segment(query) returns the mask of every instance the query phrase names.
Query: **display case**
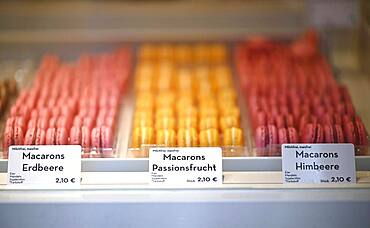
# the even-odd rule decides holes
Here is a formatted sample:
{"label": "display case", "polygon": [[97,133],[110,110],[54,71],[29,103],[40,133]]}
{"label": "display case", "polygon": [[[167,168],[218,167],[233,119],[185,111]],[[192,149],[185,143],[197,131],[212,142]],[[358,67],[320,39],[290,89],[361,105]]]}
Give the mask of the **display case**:
{"label": "display case", "polygon": [[[366,98],[370,96],[370,79],[361,48],[369,46],[362,34],[369,26],[363,22],[347,27],[317,27],[315,32],[303,33],[311,26],[309,6],[316,1],[221,2],[217,1],[115,2],[97,2],[60,2],[26,3],[17,11],[19,5],[0,3],[1,18],[0,39],[1,89],[7,93],[1,97],[1,139],[4,144],[0,160],[0,218],[4,227],[37,226],[41,227],[90,226],[120,226],[145,227],[150,226],[203,227],[248,226],[312,227],[316,225],[332,227],[368,227],[370,207],[370,150],[369,146],[370,108]],[[82,179],[80,188],[71,190],[53,189],[16,189],[6,184],[7,158],[7,147],[11,145],[43,145],[73,144],[82,145]],[[295,143],[351,143],[355,144],[357,184],[283,184],[280,144]],[[148,151],[150,147],[219,146],[223,149],[223,184],[219,187],[184,188],[179,186],[157,187],[148,184]],[[290,103],[308,109],[309,115],[300,109],[297,116]],[[306,137],[306,126],[315,127],[313,136]],[[281,105],[288,90],[294,94],[285,99],[290,105]],[[289,72],[285,78],[281,75],[284,70]],[[300,87],[294,93],[291,87]],[[292,49],[295,54],[287,54]]]}

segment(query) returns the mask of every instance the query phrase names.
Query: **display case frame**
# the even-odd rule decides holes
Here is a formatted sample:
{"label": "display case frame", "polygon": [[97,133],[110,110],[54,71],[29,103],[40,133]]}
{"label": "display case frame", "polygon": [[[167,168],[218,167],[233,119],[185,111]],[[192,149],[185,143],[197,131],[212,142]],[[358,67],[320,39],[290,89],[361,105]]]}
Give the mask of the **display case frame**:
{"label": "display case frame", "polygon": [[[221,186],[212,188],[154,188],[147,184],[148,159],[94,158],[82,160],[82,182],[79,188],[70,190],[56,189],[16,189],[6,185],[7,160],[0,158],[0,227],[148,227],[298,227],[370,227],[370,156],[356,157],[356,167],[358,180],[356,184],[312,185],[288,185],[282,183],[281,157],[273,157],[223,158],[224,182]],[[21,8],[12,3],[2,4],[1,24],[8,28],[0,32],[0,58],[5,59],[9,58],[22,59],[17,56],[20,52],[27,53],[24,58],[38,58],[45,50],[57,50],[56,46],[63,46],[63,42],[75,47],[76,52],[93,49],[95,51],[105,50],[104,43],[112,42],[116,47],[123,40],[137,41],[141,40],[160,41],[166,39],[177,40],[186,38],[190,40],[208,40],[207,36],[226,40],[244,37],[255,34],[262,34],[272,37],[294,37],[309,26],[304,9],[304,1],[268,1],[273,7],[261,7],[257,1],[251,1],[257,8],[250,8],[242,2],[218,2],[214,12],[208,1],[189,1],[195,5],[199,2],[207,11],[186,14],[193,8],[187,8],[184,19],[186,28],[176,27],[176,19],[173,23],[171,18],[178,18],[177,13],[187,1],[181,1],[180,6],[169,4],[164,8],[157,6],[152,14],[144,14],[147,9],[139,10],[124,6],[120,8],[118,3],[95,3],[103,7],[100,26],[86,28],[80,12],[90,15],[92,7],[84,7],[86,3],[73,3],[75,7],[71,7],[70,3],[57,3],[58,14],[45,10],[44,6],[38,5],[34,11],[26,9],[29,3]],[[345,77],[346,82],[352,81],[355,88],[362,92],[367,88],[363,81],[368,82],[368,75],[364,77],[357,72],[351,72],[352,77]],[[153,22],[148,24],[146,28],[131,27],[120,22],[134,23],[140,20],[142,25],[154,18]],[[165,11],[166,24],[157,28],[152,26],[163,20],[161,13]],[[61,22],[67,17],[67,25],[75,28],[65,28]],[[28,29],[16,22],[21,14],[20,23],[29,20],[25,25]],[[228,4],[228,14],[224,14],[225,4]],[[112,27],[107,27],[108,22],[115,22]],[[215,21],[211,18],[226,16]],[[366,101],[369,95],[359,98]],[[82,41],[87,47],[78,46]],[[365,115],[369,116],[370,112],[364,111]],[[48,43],[49,49],[42,43]],[[257,27],[258,22],[264,26]],[[191,26],[199,23],[198,27]],[[38,48],[38,52],[32,51]]]}

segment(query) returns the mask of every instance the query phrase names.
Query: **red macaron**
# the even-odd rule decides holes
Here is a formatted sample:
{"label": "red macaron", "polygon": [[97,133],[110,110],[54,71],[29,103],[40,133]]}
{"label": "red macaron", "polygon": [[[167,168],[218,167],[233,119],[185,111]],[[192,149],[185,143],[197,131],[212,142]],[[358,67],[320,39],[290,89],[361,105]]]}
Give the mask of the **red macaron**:
{"label": "red macaron", "polygon": [[290,143],[297,143],[299,138],[296,129],[292,127],[287,127],[289,128],[280,128],[278,131],[279,144]]}
{"label": "red macaron", "polygon": [[45,145],[46,139],[46,134],[45,129],[39,128],[36,130],[35,146],[36,145]]}
{"label": "red macaron", "polygon": [[30,129],[29,127],[25,135],[24,142],[25,145],[33,145],[35,144],[36,134],[36,129],[35,127],[31,127]]}
{"label": "red macaron", "polygon": [[55,138],[56,136],[55,143],[56,141],[56,145],[67,145],[68,143],[68,132],[65,127],[58,127],[56,133]]}
{"label": "red macaron", "polygon": [[344,138],[344,134],[341,126],[337,124],[333,124],[335,125],[325,125],[324,128],[324,138],[326,143],[344,143],[345,139]]}
{"label": "red macaron", "polygon": [[18,126],[14,126],[14,144],[17,145],[23,145],[24,139],[23,141],[24,137],[24,132],[22,127]]}
{"label": "red macaron", "polygon": [[56,145],[56,128],[54,127],[50,127],[47,129],[46,136],[46,144],[49,145]]}
{"label": "red macaron", "polygon": [[279,144],[278,143],[278,139],[277,130],[276,126],[272,125],[266,125],[268,126],[263,125],[263,126],[258,126],[255,132],[255,143],[258,148],[264,148],[269,145]]}
{"label": "red macaron", "polygon": [[74,145],[80,145],[82,144],[81,139],[82,141],[82,134],[81,127],[79,126],[72,126],[71,130],[70,131],[70,140],[69,144]]}
{"label": "red macaron", "polygon": [[324,141],[324,137],[323,130],[320,124],[314,124],[310,123],[306,125],[302,131],[301,136],[302,139],[301,139],[303,143],[321,143]]}
{"label": "red macaron", "polygon": [[353,122],[351,121],[346,121],[343,126],[344,130],[345,138],[346,142],[351,143],[355,145],[368,145],[368,140],[366,131],[364,125],[361,120],[360,118],[356,117]]}

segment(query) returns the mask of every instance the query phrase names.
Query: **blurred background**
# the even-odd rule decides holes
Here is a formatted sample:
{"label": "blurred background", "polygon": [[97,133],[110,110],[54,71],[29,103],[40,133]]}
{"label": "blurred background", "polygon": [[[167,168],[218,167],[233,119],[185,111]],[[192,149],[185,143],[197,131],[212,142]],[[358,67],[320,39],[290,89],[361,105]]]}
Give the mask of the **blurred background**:
{"label": "blurred background", "polygon": [[[341,80],[348,85],[353,93],[360,93],[360,97],[370,97],[370,84],[369,80],[370,64],[370,1],[366,0],[250,0],[196,0],[98,1],[43,1],[0,1],[0,58],[4,60],[16,58],[35,58],[46,52],[55,52],[66,55],[74,51],[106,49],[110,45],[124,42],[176,40],[241,40],[253,34],[262,34],[274,37],[285,38],[294,37],[308,28],[314,27],[320,32],[323,49]],[[370,109],[367,99],[359,99],[354,102],[364,102],[356,106],[364,109]],[[370,116],[364,121],[370,124]]]}
{"label": "blurred background", "polygon": [[208,39],[241,39],[252,34],[266,34],[272,36],[292,36],[299,33],[309,27],[314,27],[320,31],[334,63],[338,67],[349,69],[360,68],[369,71],[370,61],[368,57],[369,49],[369,39],[370,4],[368,0],[265,0],[261,1],[255,0],[195,0],[99,1],[48,1],[0,1],[0,42],[3,47],[15,43],[20,44],[24,43],[87,42],[111,42],[172,39],[193,40]]}

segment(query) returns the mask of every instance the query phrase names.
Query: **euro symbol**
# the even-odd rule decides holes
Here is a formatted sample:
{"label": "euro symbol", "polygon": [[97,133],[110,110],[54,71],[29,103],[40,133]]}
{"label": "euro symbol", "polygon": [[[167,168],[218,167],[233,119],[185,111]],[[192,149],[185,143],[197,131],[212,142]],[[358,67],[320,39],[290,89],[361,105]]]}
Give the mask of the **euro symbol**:
{"label": "euro symbol", "polygon": [[72,178],[71,181],[71,183],[75,183],[75,178]]}
{"label": "euro symbol", "polygon": [[211,180],[213,180],[213,182],[217,182],[217,177],[215,177]]}
{"label": "euro symbol", "polygon": [[351,177],[347,177],[346,180],[347,182],[351,182]]}

